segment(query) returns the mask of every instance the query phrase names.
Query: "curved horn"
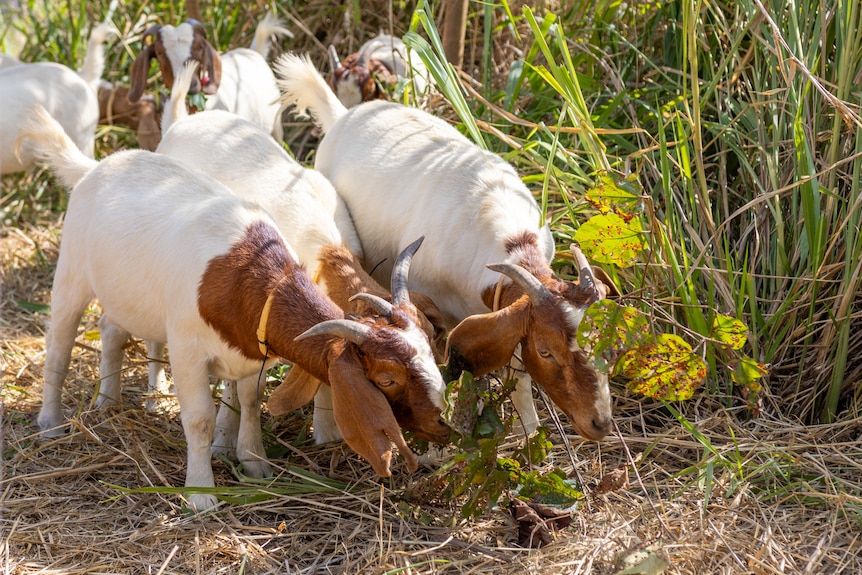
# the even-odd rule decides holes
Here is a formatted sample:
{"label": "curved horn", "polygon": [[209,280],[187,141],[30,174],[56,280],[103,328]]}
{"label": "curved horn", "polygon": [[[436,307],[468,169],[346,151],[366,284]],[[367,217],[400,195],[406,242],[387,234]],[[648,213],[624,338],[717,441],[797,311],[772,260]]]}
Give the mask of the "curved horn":
{"label": "curved horn", "polygon": [[206,31],[202,23],[192,18],[188,18],[184,21],[192,26],[194,31],[200,34],[206,38]]}
{"label": "curved horn", "polygon": [[361,300],[365,301],[377,310],[381,314],[387,317],[391,315],[394,306],[388,301],[380,297],[370,293],[364,292],[360,292],[350,297],[347,301]]}
{"label": "curved horn", "polygon": [[143,34],[141,40],[142,45],[145,45],[147,38],[156,34],[159,32],[162,26],[159,24],[152,24]]}
{"label": "curved horn", "polygon": [[409,303],[409,295],[407,285],[407,281],[409,269],[412,259],[416,252],[424,241],[424,236],[422,236],[404,249],[399,255],[393,267],[391,278],[391,285],[392,301],[394,305],[399,305],[403,303]]}
{"label": "curved horn", "polygon": [[384,45],[381,41],[377,40],[369,42],[363,46],[358,54],[357,59],[357,64],[367,67],[370,56],[374,51]]}
{"label": "curved horn", "polygon": [[594,291],[597,295],[599,293],[593,273],[590,265],[586,258],[577,245],[571,243],[570,250],[578,267],[579,275],[579,284],[582,288]]}
{"label": "curved horn", "polygon": [[489,269],[502,273],[512,279],[514,283],[521,287],[533,302],[538,304],[543,302],[552,296],[549,290],[533,275],[521,266],[511,263],[500,263],[498,264],[486,264]]}
{"label": "curved horn", "polygon": [[345,319],[337,319],[324,321],[310,328],[295,338],[296,341],[319,335],[330,335],[340,337],[358,345],[362,345],[368,338],[371,332],[371,328],[361,323]]}
{"label": "curved horn", "polygon": [[342,67],[341,62],[338,57],[338,55],[334,45],[330,44],[328,49],[328,53],[331,67],[333,72],[341,68]]}

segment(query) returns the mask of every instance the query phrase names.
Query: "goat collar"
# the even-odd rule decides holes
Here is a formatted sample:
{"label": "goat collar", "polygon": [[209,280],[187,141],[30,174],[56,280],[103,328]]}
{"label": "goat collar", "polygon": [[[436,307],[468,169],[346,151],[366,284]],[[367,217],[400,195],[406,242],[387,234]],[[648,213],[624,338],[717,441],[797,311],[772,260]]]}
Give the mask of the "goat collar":
{"label": "goat collar", "polygon": [[279,286],[287,276],[285,276],[280,279],[269,293],[264,305],[261,315],[258,328],[256,333],[260,350],[266,360],[270,355],[270,345],[266,338],[266,330],[268,319],[275,294]]}
{"label": "goat collar", "polygon": [[[284,279],[284,276],[274,287],[269,294],[265,302],[261,315],[258,328],[256,333],[260,350],[266,360],[269,358],[270,350],[269,343],[266,338],[266,327],[268,322],[268,318],[276,290]],[[323,262],[319,263],[312,279],[315,284],[319,284],[320,275]]]}

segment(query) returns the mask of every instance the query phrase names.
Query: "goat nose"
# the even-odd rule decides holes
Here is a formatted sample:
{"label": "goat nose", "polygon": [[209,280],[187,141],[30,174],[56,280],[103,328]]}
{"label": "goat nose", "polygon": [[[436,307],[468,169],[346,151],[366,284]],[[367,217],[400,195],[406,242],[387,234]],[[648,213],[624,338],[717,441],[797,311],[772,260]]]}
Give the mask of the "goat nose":
{"label": "goat nose", "polygon": [[609,434],[611,429],[612,421],[610,417],[595,417],[591,422],[594,430],[598,436],[603,437]]}

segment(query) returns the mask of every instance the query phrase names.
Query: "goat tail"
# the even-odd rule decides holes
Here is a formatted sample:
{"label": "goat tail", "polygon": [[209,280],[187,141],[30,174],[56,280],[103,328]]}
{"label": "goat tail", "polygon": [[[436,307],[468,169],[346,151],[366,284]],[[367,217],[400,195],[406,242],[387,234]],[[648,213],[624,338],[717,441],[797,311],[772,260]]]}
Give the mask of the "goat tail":
{"label": "goat tail", "polygon": [[97,165],[97,161],[84,155],[67,134],[62,127],[47,111],[41,104],[35,104],[21,124],[15,148],[20,158],[22,146],[30,146],[35,156],[40,160],[47,163],[68,189],[72,189],[89,171]]}
{"label": "goat tail", "polygon": [[265,60],[268,60],[270,48],[270,43],[269,41],[272,36],[285,36],[292,39],[295,35],[288,29],[284,27],[280,19],[272,13],[267,13],[263,20],[257,26],[254,37],[250,46],[251,49],[261,54]]}
{"label": "goat tail", "polygon": [[186,104],[186,98],[199,63],[195,60],[188,60],[184,65],[182,69],[175,79],[170,96],[164,107],[161,123],[161,134],[166,134],[172,125],[177,122],[188,116]]}
{"label": "goat tail", "polygon": [[283,107],[295,106],[295,113],[299,116],[306,116],[311,115],[320,129],[325,133],[335,124],[337,120],[347,112],[347,108],[343,105],[318,71],[307,55],[300,55],[288,53],[281,56],[275,63],[274,68],[280,77],[277,81],[281,94],[280,102]]}
{"label": "goat tail", "polygon": [[92,30],[88,43],[87,51],[81,68],[78,72],[79,76],[97,93],[99,84],[102,76],[105,62],[103,45],[111,35],[116,35],[118,32],[113,23],[108,21],[101,23]]}

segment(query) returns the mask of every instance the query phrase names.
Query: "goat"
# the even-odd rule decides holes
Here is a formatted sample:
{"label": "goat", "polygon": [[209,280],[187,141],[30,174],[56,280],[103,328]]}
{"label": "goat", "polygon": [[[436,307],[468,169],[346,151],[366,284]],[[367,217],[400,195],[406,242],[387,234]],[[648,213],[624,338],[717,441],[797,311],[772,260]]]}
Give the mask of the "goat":
{"label": "goat", "polygon": [[414,82],[416,95],[421,96],[426,94],[431,83],[430,76],[422,61],[416,56],[410,62],[410,73],[408,74],[407,48],[401,39],[393,36],[381,34],[363,44],[358,51],[340,61],[334,46],[330,44],[329,51],[331,71],[327,77],[327,82],[343,104],[349,108],[366,101],[377,99],[385,99],[400,81]]}
{"label": "goat", "polygon": [[144,91],[152,58],[157,60],[165,87],[170,90],[185,61],[192,60],[199,62],[199,75],[194,78],[189,91],[192,95],[201,92],[208,96],[205,106],[206,110],[220,109],[232,112],[260,126],[280,142],[282,138],[281,110],[277,102],[278,92],[273,73],[265,58],[269,51],[268,37],[278,34],[292,35],[287,29],[281,26],[276,18],[267,15],[257,26],[253,48],[236,48],[221,55],[207,40],[204,28],[200,22],[188,20],[175,27],[170,25],[153,25],[145,31],[142,40],[143,48],[133,63],[130,75],[129,101],[134,103],[140,99]]}
{"label": "goat", "polygon": [[104,43],[115,30],[111,23],[105,22],[95,27],[91,33],[83,66],[78,73],[62,64],[50,62],[24,63],[4,60],[4,65],[0,69],[0,124],[3,128],[0,132],[0,174],[7,174],[27,170],[33,165],[35,158],[28,146],[22,146],[16,154],[15,145],[19,122],[25,117],[27,109],[35,103],[41,104],[61,125],[81,151],[90,158],[94,157],[95,135],[99,112],[96,90],[104,65]]}
{"label": "goat", "polygon": [[139,147],[151,151],[155,150],[161,137],[160,124],[162,112],[154,97],[145,95],[133,103],[128,100],[129,87],[121,85],[114,85],[103,80],[98,89],[99,113],[99,124],[127,126],[136,132]]}
{"label": "goat", "polygon": [[[361,247],[346,209],[328,180],[317,171],[303,168],[257,126],[230,113],[217,111],[188,116],[182,104],[195,67],[187,65],[176,79],[164,116],[164,137],[157,150],[213,177],[238,195],[263,207],[270,213],[289,243],[296,249],[300,262],[312,270],[324,292],[345,311],[362,315],[396,313],[384,304],[381,311],[379,302],[369,304],[366,298],[352,299],[353,294],[369,293],[382,299],[390,295],[364,271],[356,255],[361,253]],[[412,296],[406,292],[406,279],[393,274],[392,282],[395,307],[405,318],[404,336],[416,342],[417,360],[424,370],[423,378],[432,384],[429,394],[441,408],[444,404],[445,386],[427,341],[434,338],[434,326],[410,301]],[[332,417],[331,402],[327,388],[323,388],[315,403],[314,436],[318,443],[341,439]],[[298,386],[292,379],[300,379],[300,368],[294,368],[289,377],[272,395],[267,403],[276,416],[298,406],[284,394],[292,396]],[[230,431],[234,410],[220,410],[219,438],[229,453],[231,448]],[[427,298],[419,300],[433,319],[436,307]],[[223,405],[230,405],[230,399],[223,397]],[[418,325],[425,331],[424,335],[417,330]]]}
{"label": "goat", "polygon": [[[420,110],[378,99],[346,110],[307,57],[286,53],[275,64],[285,107],[294,106],[298,114],[310,114],[324,134],[315,155],[315,168],[328,177],[348,206],[369,264],[385,263],[377,268],[378,278],[389,272],[386,264],[411,237],[425,236],[427,248],[417,255],[409,286],[430,296],[453,326],[447,341],[448,367],[453,374],[464,368],[479,376],[506,365],[519,345],[525,370],[566,414],[575,430],[587,439],[600,440],[611,430],[611,403],[607,375],[596,372],[576,342],[576,330],[587,306],[609,293],[609,287],[596,278],[579,249],[575,253],[579,269],[579,284],[556,278],[549,264],[555,250],[549,227],[543,224],[537,203],[510,164],[475,145],[446,122]],[[531,432],[539,425],[528,377],[521,377],[512,398],[526,432]]]}
{"label": "goat", "polygon": [[[383,317],[346,320],[341,309],[324,295],[306,272],[270,217],[260,206],[242,199],[211,178],[167,156],[141,150],[120,151],[98,162],[83,155],[44,109],[38,107],[24,124],[18,141],[29,140],[71,191],[52,291],[52,321],[46,337],[43,402],[37,421],[43,434],[50,436],[64,433],[61,394],[80,317],[93,297],[101,303],[102,383],[97,405],[103,407],[118,402],[122,346],[131,334],[170,345],[172,371],[187,443],[187,487],[210,487],[214,485],[210,454],[216,415],[207,375],[236,381],[241,408],[237,453],[249,476],[262,477],[271,473],[262,446],[259,401],[263,386],[257,381],[260,371],[282,356],[333,388],[335,419],[349,446],[366,458],[381,477],[389,476],[393,441],[413,472],[419,464],[404,442],[392,409],[413,413],[412,428],[419,436],[437,440],[441,428],[440,407],[426,402],[427,394],[409,394],[387,401],[386,388],[406,379],[414,361],[415,347]],[[209,509],[217,502],[211,494],[194,493],[187,498],[194,509]]]}

